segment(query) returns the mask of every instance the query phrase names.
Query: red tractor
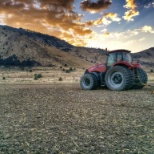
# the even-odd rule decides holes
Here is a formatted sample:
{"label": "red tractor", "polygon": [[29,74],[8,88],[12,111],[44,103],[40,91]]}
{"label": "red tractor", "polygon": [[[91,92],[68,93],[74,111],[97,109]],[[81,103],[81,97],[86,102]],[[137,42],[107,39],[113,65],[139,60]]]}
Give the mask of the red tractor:
{"label": "red tractor", "polygon": [[91,90],[96,89],[102,86],[107,86],[109,89],[118,91],[130,89],[132,88],[139,89],[143,88],[146,84],[148,80],[148,78],[146,73],[142,68],[140,63],[132,61],[132,59],[130,51],[126,50],[115,50],[109,52],[108,55],[106,64],[97,64],[87,69],[86,70],[80,81],[80,85],[83,90]]}

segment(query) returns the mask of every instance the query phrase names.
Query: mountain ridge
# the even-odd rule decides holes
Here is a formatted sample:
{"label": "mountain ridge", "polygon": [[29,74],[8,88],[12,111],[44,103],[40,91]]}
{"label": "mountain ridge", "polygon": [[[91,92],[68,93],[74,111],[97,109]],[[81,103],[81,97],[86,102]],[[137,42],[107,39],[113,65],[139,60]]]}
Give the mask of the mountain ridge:
{"label": "mountain ridge", "polygon": [[[67,64],[70,66],[77,67],[81,68],[90,66],[96,63],[105,62],[106,60],[106,55],[107,51],[102,49],[91,48],[85,47],[76,47],[70,44],[63,40],[61,40],[53,36],[51,36],[44,34],[27,30],[20,28],[19,29],[8,26],[3,25],[2,27],[0,24],[0,65],[9,66],[50,66],[52,67],[57,66],[61,66]],[[137,53],[133,53],[133,58],[138,60],[143,64],[149,66],[154,66],[154,62],[152,62],[152,61],[154,57],[154,47],[145,50]]]}

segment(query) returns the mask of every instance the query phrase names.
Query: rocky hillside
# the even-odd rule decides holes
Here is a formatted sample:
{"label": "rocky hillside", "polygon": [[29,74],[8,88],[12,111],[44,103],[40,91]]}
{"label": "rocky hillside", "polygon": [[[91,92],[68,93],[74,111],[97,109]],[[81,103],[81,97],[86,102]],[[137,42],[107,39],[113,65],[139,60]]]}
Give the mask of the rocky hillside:
{"label": "rocky hillside", "polygon": [[154,47],[150,48],[146,50],[136,53],[133,54],[133,58],[139,60],[139,62],[143,65],[150,67],[154,67]]}
{"label": "rocky hillside", "polygon": [[[71,45],[65,41],[59,39],[55,37],[27,30],[25,30],[21,28],[17,29],[12,27],[6,26],[0,26],[0,65],[11,66],[48,66],[52,67],[59,66],[57,67],[62,66],[66,64],[71,67],[76,67],[81,68],[90,66],[96,63],[105,62],[106,60],[106,51],[102,49],[89,48],[81,47],[76,47]],[[154,66],[154,48],[150,48],[150,49],[137,53],[133,54],[134,59],[136,59],[140,61],[143,65],[150,66]]]}
{"label": "rocky hillside", "polygon": [[[30,31],[29,30],[19,29],[14,28],[7,26],[0,26],[0,65],[15,66],[58,66],[68,64],[66,65],[77,67],[86,67],[90,65],[97,62],[104,57],[104,56],[105,55],[100,53],[104,53],[104,51],[99,49],[79,48],[73,46],[64,41],[52,36],[47,35]],[[91,55],[93,57],[89,56],[92,51],[96,50],[95,51],[95,53]],[[95,57],[101,54],[98,59]]]}

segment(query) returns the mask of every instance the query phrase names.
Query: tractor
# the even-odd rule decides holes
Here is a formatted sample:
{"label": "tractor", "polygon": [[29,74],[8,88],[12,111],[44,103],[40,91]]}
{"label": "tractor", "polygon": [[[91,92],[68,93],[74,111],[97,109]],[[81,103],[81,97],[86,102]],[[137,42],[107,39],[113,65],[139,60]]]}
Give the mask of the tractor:
{"label": "tractor", "polygon": [[147,83],[148,79],[147,74],[142,68],[141,64],[137,61],[133,61],[131,55],[131,51],[121,49],[119,50],[114,50],[107,53],[107,59],[106,63],[98,64],[89,68],[87,68],[83,76],[81,77],[80,82],[81,89],[86,90],[93,90],[98,88],[104,86],[110,89],[110,90],[114,90],[119,91],[131,89],[140,89],[144,87]]}

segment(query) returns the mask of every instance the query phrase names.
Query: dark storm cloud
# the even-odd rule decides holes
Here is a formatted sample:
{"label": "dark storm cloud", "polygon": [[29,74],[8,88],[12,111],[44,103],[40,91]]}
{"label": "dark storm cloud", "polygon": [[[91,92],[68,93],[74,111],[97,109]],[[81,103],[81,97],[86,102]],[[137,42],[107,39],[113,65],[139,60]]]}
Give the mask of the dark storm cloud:
{"label": "dark storm cloud", "polygon": [[73,6],[74,0],[38,0],[42,5],[43,6],[48,6],[46,5],[50,6],[51,5],[52,6],[66,8],[64,9],[72,10],[73,8]]}
{"label": "dark storm cloud", "polygon": [[112,4],[111,0],[98,0],[97,2],[93,2],[89,0],[86,0],[82,2],[80,6],[84,11],[88,11],[92,13],[98,12],[102,10],[106,9]]}

